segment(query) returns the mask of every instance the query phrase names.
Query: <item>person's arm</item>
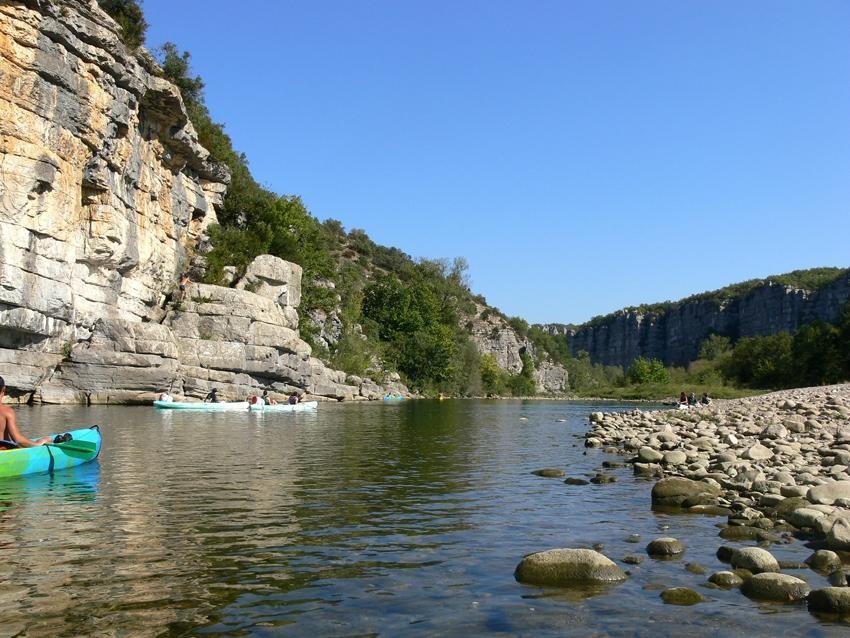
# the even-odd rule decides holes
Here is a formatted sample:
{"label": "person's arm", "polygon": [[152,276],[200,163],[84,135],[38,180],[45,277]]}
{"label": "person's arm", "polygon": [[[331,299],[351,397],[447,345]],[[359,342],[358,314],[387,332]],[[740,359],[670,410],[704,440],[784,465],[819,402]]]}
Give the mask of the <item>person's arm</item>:
{"label": "person's arm", "polygon": [[22,435],[17,426],[16,419],[13,411],[9,410],[4,414],[6,423],[6,431],[11,439],[21,447],[37,447],[52,441],[51,437],[44,437],[34,441]]}

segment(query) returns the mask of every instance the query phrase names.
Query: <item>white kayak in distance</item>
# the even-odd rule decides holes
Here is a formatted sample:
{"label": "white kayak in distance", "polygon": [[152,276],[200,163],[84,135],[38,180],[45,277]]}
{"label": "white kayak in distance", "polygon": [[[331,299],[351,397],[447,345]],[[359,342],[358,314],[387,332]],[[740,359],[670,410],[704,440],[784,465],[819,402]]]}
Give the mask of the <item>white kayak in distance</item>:
{"label": "white kayak in distance", "polygon": [[306,401],[293,404],[286,403],[268,404],[261,405],[257,404],[249,404],[250,411],[277,412],[290,412],[313,411],[317,410],[318,405],[318,401]]}
{"label": "white kayak in distance", "polygon": [[246,401],[232,402],[187,402],[157,400],[153,402],[154,407],[164,409],[206,411],[227,411],[231,412],[238,411],[287,412],[316,411],[318,406],[318,401],[307,401],[294,404],[284,403],[269,405],[262,403],[251,404]]}

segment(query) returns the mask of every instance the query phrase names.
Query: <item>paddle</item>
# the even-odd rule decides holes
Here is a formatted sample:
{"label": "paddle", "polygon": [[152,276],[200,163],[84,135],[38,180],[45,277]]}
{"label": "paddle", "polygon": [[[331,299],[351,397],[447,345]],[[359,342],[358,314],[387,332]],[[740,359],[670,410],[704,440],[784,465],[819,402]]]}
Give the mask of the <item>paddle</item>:
{"label": "paddle", "polygon": [[77,452],[89,454],[95,452],[97,448],[97,444],[95,442],[80,440],[73,440],[56,444],[52,443],[47,444],[67,452]]}

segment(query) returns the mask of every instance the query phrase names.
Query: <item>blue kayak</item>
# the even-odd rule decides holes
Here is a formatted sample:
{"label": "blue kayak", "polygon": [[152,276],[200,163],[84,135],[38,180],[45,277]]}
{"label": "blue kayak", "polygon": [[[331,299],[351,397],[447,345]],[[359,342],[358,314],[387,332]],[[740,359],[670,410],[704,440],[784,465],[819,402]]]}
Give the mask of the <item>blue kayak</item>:
{"label": "blue kayak", "polygon": [[67,431],[73,439],[62,443],[44,445],[35,447],[0,450],[0,478],[19,476],[52,471],[80,465],[94,459],[98,456],[101,446],[101,433],[97,425],[87,428]]}

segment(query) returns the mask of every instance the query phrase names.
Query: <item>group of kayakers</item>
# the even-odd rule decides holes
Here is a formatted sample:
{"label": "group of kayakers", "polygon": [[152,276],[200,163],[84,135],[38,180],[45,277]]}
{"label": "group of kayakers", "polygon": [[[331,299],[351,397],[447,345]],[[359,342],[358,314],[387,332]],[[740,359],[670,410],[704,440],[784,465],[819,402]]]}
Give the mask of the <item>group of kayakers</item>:
{"label": "group of kayakers", "polygon": [[[261,395],[254,394],[250,395],[245,399],[248,404],[255,405],[277,405],[278,401],[270,396],[268,389],[264,389]],[[219,400],[217,392],[217,388],[213,387],[203,399],[203,403],[218,403]],[[174,400],[172,396],[167,390],[158,394],[158,400],[164,402],[171,402]],[[298,404],[301,400],[301,395],[294,391],[288,398],[287,403],[292,404]]]}

